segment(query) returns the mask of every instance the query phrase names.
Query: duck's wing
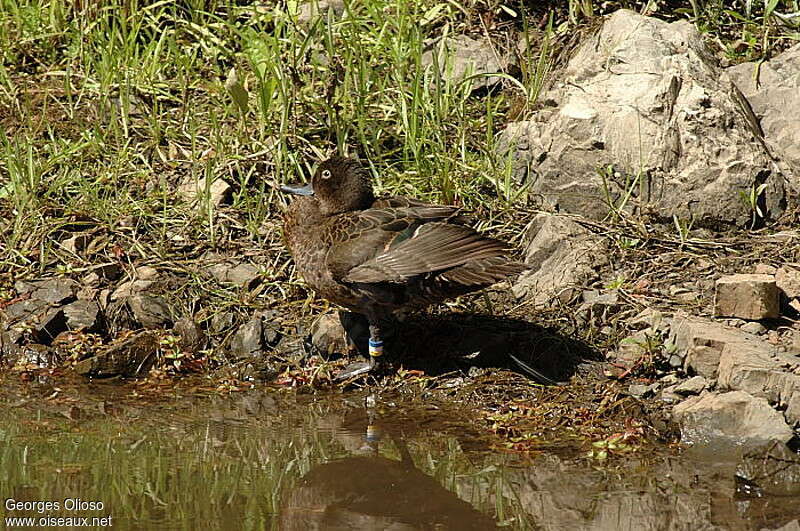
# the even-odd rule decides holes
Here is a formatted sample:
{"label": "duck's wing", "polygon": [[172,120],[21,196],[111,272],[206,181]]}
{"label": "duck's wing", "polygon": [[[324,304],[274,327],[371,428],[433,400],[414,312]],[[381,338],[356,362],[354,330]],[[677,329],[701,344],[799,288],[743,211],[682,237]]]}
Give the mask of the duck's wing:
{"label": "duck's wing", "polygon": [[407,212],[411,211],[415,217],[431,220],[442,220],[446,219],[450,223],[454,223],[464,225],[472,225],[474,220],[467,214],[466,215],[461,207],[438,205],[415,199],[403,196],[388,196],[377,199],[370,208],[375,209],[399,209]]}
{"label": "duck's wing", "polygon": [[[417,275],[453,269],[455,282],[480,283],[482,267],[461,267],[470,264],[500,265],[489,259],[502,258],[509,248],[505,242],[483,236],[472,229],[464,226],[434,221],[411,226],[404,231],[404,239],[395,238],[384,249],[369,260],[349,270],[343,278],[344,282],[365,283],[390,282],[402,282]],[[455,269],[461,269],[459,274]]]}
{"label": "duck's wing", "polygon": [[368,263],[384,252],[413,237],[416,231],[427,222],[449,222],[458,217],[459,209],[455,207],[423,204],[417,206],[373,208],[357,212],[346,213],[331,220],[329,227],[321,228],[322,233],[327,234],[329,250],[326,257],[326,266],[336,280],[342,281],[352,270]]}

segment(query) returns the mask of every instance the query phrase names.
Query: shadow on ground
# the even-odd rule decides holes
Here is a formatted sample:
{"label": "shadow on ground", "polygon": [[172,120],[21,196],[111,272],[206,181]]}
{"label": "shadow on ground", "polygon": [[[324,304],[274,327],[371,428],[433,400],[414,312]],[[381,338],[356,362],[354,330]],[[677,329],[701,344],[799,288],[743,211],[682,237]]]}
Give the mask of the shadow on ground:
{"label": "shadow on ground", "polygon": [[[602,360],[602,356],[586,344],[523,320],[497,316],[474,314],[449,314],[445,315],[416,315],[396,325],[386,340],[386,348],[393,362],[402,364],[406,369],[421,370],[433,377],[456,371],[467,373],[472,367],[508,369],[534,378],[559,382],[568,380],[585,362]],[[368,337],[366,321],[362,316],[342,311],[339,318],[355,345],[366,345]]]}

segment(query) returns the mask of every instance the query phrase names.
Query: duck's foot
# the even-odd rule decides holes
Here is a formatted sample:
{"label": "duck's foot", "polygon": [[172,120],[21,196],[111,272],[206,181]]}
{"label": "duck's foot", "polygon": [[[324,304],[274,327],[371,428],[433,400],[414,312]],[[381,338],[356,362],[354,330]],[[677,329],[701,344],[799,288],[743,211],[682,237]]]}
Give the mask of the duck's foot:
{"label": "duck's foot", "polygon": [[334,381],[344,381],[364,375],[374,375],[382,372],[389,366],[386,362],[379,358],[371,357],[368,362],[355,362],[350,364],[342,371],[335,376]]}

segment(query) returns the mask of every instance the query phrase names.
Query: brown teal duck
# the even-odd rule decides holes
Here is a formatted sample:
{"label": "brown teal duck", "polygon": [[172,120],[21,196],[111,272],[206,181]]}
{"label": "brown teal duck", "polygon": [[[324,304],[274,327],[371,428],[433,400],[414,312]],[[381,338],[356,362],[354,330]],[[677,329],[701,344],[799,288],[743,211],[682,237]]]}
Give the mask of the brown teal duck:
{"label": "brown teal duck", "polygon": [[285,185],[280,190],[301,196],[290,205],[285,216],[284,237],[300,274],[317,293],[328,300],[365,316],[369,324],[369,364],[347,372],[339,377],[349,377],[376,370],[383,365],[383,326],[399,313],[403,313],[486,287],[528,268],[523,264],[509,260],[506,256],[509,244],[482,235],[466,225],[467,221],[458,207],[435,205],[404,197],[375,198],[370,175],[355,159],[335,157],[321,163],[309,184],[303,186]]}

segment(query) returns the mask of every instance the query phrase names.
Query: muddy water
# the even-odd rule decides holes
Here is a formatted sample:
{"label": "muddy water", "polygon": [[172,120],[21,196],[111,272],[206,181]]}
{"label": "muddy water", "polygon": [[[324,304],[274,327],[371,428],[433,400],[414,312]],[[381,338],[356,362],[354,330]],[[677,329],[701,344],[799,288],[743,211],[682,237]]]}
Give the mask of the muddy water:
{"label": "muddy water", "polygon": [[696,457],[665,452],[599,463],[574,452],[545,453],[524,458],[492,448],[475,423],[464,420],[453,406],[404,402],[390,396],[374,397],[358,393],[313,396],[274,390],[249,391],[225,396],[200,387],[161,391],[156,398],[136,385],[35,382],[23,383],[8,379],[0,382],[0,489],[5,517],[29,517],[36,524],[91,524],[119,529],[487,529],[753,529],[791,527],[800,515],[800,468],[790,455],[719,461],[713,454]]}

